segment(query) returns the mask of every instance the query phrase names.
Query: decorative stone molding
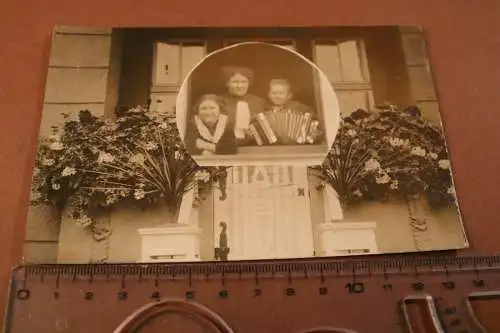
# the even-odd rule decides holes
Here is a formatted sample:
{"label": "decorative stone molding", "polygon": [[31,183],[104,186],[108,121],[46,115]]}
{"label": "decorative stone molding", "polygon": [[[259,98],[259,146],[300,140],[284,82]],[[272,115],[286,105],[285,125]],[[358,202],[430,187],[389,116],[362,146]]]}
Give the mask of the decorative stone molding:
{"label": "decorative stone molding", "polygon": [[100,263],[107,262],[109,257],[110,236],[112,232],[111,217],[109,213],[105,213],[97,218],[95,223],[91,229],[92,237],[92,241],[90,251],[90,256],[89,261],[93,263]]}
{"label": "decorative stone molding", "polygon": [[173,224],[160,227],[139,229],[138,232],[141,238],[141,262],[168,262],[191,261],[200,261],[200,241],[202,233],[201,229],[195,226],[191,226],[184,224]]}
{"label": "decorative stone molding", "polygon": [[412,233],[416,250],[423,250],[431,248],[430,243],[431,241],[427,231],[428,229],[427,221],[429,216],[428,205],[425,197],[419,195],[415,195],[407,198],[408,209],[409,213],[410,226],[412,227]]}
{"label": "decorative stone molding", "polygon": [[376,222],[329,222],[318,225],[317,230],[320,243],[320,252],[317,256],[335,256],[378,253],[378,247],[376,239]]}

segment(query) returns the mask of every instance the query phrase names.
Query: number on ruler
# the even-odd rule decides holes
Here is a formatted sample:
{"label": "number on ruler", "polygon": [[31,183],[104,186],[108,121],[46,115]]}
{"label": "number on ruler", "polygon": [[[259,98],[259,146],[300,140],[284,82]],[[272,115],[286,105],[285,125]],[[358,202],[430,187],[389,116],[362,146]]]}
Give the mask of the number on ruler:
{"label": "number on ruler", "polygon": [[17,291],[16,295],[17,299],[22,300],[28,300],[30,297],[30,291],[27,289],[21,289]]}
{"label": "number on ruler", "polygon": [[475,287],[484,287],[485,285],[485,284],[484,280],[480,279],[478,280],[473,280],[473,283]]}
{"label": "number on ruler", "polygon": [[288,296],[295,296],[296,294],[296,292],[294,288],[288,287],[290,288],[286,288],[285,290],[285,294]]}
{"label": "number on ruler", "polygon": [[418,282],[414,283],[412,283],[412,286],[414,290],[420,291],[424,289],[425,287],[424,283]]}
{"label": "number on ruler", "polygon": [[382,287],[384,290],[385,291],[392,291],[392,284],[384,284]]}
{"label": "number on ruler", "polygon": [[452,281],[446,281],[441,284],[447,289],[455,289],[455,283]]}
{"label": "number on ruler", "polygon": [[191,291],[187,291],[185,294],[185,298],[189,300],[192,299],[196,298],[195,297],[195,291],[189,290]]}
{"label": "number on ruler", "polygon": [[262,290],[258,288],[255,288],[253,293],[254,295],[254,297],[260,296],[262,294]]}
{"label": "number on ruler", "polygon": [[229,292],[226,290],[221,290],[219,293],[219,297],[225,299],[229,297]]}
{"label": "number on ruler", "polygon": [[444,313],[448,315],[452,315],[456,313],[456,307],[452,306],[450,307],[445,308]]}
{"label": "number on ruler", "polygon": [[151,297],[151,299],[155,300],[159,300],[161,297],[160,293],[157,291],[156,291],[152,293],[150,297]]}
{"label": "number on ruler", "polygon": [[363,293],[364,291],[364,284],[360,282],[355,282],[351,283],[347,283],[345,286],[345,288],[347,288],[349,292],[349,293],[354,294]]}
{"label": "number on ruler", "polygon": [[89,291],[87,292],[86,292],[84,296],[85,300],[90,300],[94,299],[94,295],[95,296],[93,292]]}
{"label": "number on ruler", "polygon": [[327,287],[320,287],[319,290],[319,294],[322,295],[326,295],[328,294],[328,290]]}
{"label": "number on ruler", "polygon": [[126,300],[128,297],[128,292],[126,291],[122,291],[118,292],[118,299],[121,300]]}

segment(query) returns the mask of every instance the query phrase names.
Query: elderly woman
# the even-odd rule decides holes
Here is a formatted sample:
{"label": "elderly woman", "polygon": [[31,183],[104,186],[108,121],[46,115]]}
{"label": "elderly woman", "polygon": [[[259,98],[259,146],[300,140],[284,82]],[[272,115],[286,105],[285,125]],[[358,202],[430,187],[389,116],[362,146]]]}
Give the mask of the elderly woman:
{"label": "elderly woman", "polygon": [[248,132],[249,126],[253,117],[264,110],[265,101],[259,97],[248,93],[254,74],[252,70],[245,67],[229,66],[222,69],[223,71],[227,89],[227,93],[221,96],[230,123],[234,124],[234,134],[237,140],[239,146],[250,145],[254,143],[254,139]]}

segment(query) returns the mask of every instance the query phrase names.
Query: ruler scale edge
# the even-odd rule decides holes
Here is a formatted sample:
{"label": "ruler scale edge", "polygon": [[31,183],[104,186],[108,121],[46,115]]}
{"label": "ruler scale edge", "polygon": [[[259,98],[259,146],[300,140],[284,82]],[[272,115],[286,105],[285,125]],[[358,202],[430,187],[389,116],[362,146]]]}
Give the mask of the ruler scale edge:
{"label": "ruler scale edge", "polygon": [[[22,265],[12,268],[12,279],[4,332],[13,333],[21,332],[12,328],[17,320],[15,309],[22,308],[32,297],[36,298],[37,288],[42,285],[49,289],[59,290],[59,286],[76,285],[84,292],[83,286],[97,286],[101,283],[105,283],[118,293],[121,289],[135,291],[139,290],[133,285],[139,280],[144,282],[143,289],[155,282],[156,289],[159,279],[163,283],[180,283],[178,288],[185,288],[191,297],[207,280],[220,285],[219,297],[223,291],[232,294],[238,280],[256,280],[255,286],[260,283],[265,285],[271,281],[288,281],[288,288],[285,282],[277,282],[284,288],[287,296],[294,296],[304,285],[301,281],[308,281],[322,294],[322,288],[328,294],[328,289],[342,290],[358,298],[364,294],[371,292],[376,288],[395,295],[399,281],[404,281],[408,288],[412,288],[399,298],[398,311],[406,316],[404,299],[424,297],[426,301],[430,319],[435,321],[435,332],[486,332],[472,310],[471,298],[484,299],[491,297],[500,300],[500,291],[489,291],[478,275],[496,274],[498,281],[497,290],[500,290],[500,256],[421,256],[398,256],[386,258],[358,259],[350,257],[343,260],[326,258],[321,260],[294,260],[266,261],[179,263],[156,263],[152,264],[132,263],[46,264]],[[460,289],[459,277],[462,273],[468,276],[469,289],[474,288],[475,292],[467,292],[463,301],[458,305],[463,313],[470,312],[469,319],[465,320],[454,319],[451,323],[452,330],[441,327],[441,313],[437,314],[444,305],[436,305],[444,294],[433,295],[433,283],[448,295]],[[452,329],[459,328],[464,324],[475,329],[458,331]],[[407,318],[405,332],[422,332],[412,330]],[[98,290],[96,295],[104,297]],[[341,281],[341,285],[334,281]],[[144,306],[149,303],[145,300]]]}

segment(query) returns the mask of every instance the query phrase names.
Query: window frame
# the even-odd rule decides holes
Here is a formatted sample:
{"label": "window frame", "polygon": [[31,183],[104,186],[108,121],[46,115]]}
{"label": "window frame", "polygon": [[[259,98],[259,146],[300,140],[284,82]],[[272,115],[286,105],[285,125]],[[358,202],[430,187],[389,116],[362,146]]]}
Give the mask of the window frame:
{"label": "window frame", "polygon": [[[239,38],[237,37],[222,38],[222,45],[221,49],[238,43],[253,42],[261,42],[266,43],[275,44],[275,42],[290,42],[293,48],[293,51],[300,53],[297,49],[297,43],[296,38],[291,38],[269,37],[264,37],[260,38],[254,37],[246,37],[244,36]],[[280,45],[279,43],[275,45]]]}
{"label": "window frame", "polygon": [[183,82],[184,78],[177,84],[155,84],[154,80],[156,75],[157,68],[158,44],[163,43],[180,43],[179,55],[180,53],[178,68],[180,74],[181,74],[182,62],[182,47],[183,43],[198,42],[203,45],[204,53],[205,57],[208,53],[208,39],[202,37],[200,38],[179,38],[157,39],[153,40],[153,54],[151,71],[150,84],[150,93],[171,93],[178,92]]}
{"label": "window frame", "polygon": [[[330,83],[335,91],[340,93],[357,92],[365,92],[367,95],[367,104],[370,109],[375,106],[374,90],[368,61],[368,56],[365,43],[363,36],[353,36],[351,37],[335,37],[315,36],[311,36],[310,46],[312,54],[312,61],[321,69],[317,61],[317,51],[316,47],[319,43],[324,42],[333,43],[337,44],[341,42],[352,41],[356,41],[356,45],[360,60],[360,70],[363,81],[334,81],[329,78]],[[342,59],[339,53],[340,67],[342,67]],[[355,110],[350,110],[350,112]]]}

